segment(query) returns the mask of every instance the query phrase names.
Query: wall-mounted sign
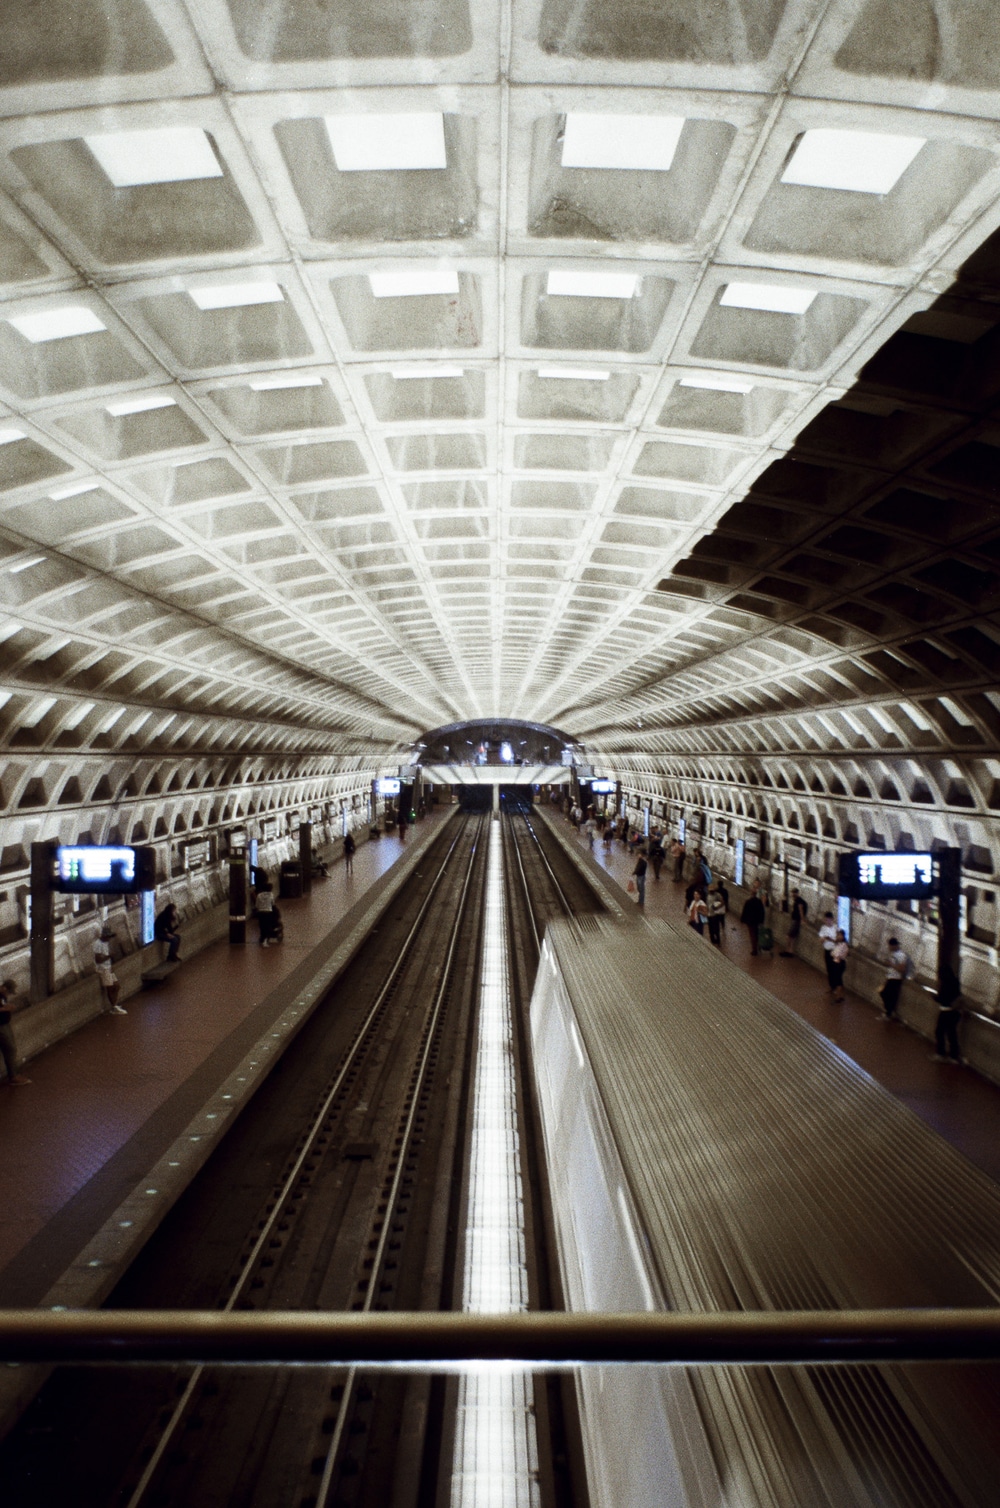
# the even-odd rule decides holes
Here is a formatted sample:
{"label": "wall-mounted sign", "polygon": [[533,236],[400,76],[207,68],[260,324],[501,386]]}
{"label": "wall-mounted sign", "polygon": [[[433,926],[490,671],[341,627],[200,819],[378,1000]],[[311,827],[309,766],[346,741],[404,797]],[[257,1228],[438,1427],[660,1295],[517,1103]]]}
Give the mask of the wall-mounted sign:
{"label": "wall-mounted sign", "polygon": [[746,852],[750,854],[757,854],[760,850],[760,833],[756,830],[747,830],[744,835],[744,843]]}
{"label": "wall-mounted sign", "polygon": [[728,844],[729,840],[729,822],[725,819],[715,818],[712,822],[712,837],[715,842],[723,844]]}
{"label": "wall-mounted sign", "polygon": [[788,869],[797,872],[802,872],[805,868],[805,850],[802,844],[786,840],[783,846],[783,857]]}
{"label": "wall-mounted sign", "polygon": [[190,870],[202,867],[210,863],[212,856],[210,839],[206,837],[202,839],[187,841],[181,845],[183,862],[185,869]]}
{"label": "wall-mounted sign", "polygon": [[240,857],[245,854],[247,845],[247,833],[245,829],[233,829],[228,832],[228,849],[231,857]]}
{"label": "wall-mounted sign", "polygon": [[322,807],[315,806],[308,809],[308,820],[313,823],[320,823],[323,818]]}
{"label": "wall-mounted sign", "polygon": [[126,894],[151,889],[155,886],[155,850],[152,846],[132,847],[104,845],[84,846],[60,846],[55,849],[55,873],[52,880],[52,889],[65,893],[95,893]]}
{"label": "wall-mounted sign", "polygon": [[702,830],[702,817],[700,812],[692,812],[687,819],[687,826],[690,833],[700,834]]}
{"label": "wall-mounted sign", "polygon": [[613,794],[616,788],[616,782],[608,779],[596,779],[591,782],[591,791],[597,794]]}
{"label": "wall-mounted sign", "polygon": [[936,893],[933,855],[928,852],[894,851],[855,852],[840,855],[838,863],[838,892],[841,896],[872,900],[896,898],[903,899],[926,898]]}
{"label": "wall-mounted sign", "polygon": [[264,842],[272,841],[278,836],[279,824],[277,818],[266,818],[261,823],[260,840]]}
{"label": "wall-mounted sign", "polygon": [[401,789],[401,779],[394,777],[384,777],[377,780],[376,785],[377,794],[381,796],[398,796]]}

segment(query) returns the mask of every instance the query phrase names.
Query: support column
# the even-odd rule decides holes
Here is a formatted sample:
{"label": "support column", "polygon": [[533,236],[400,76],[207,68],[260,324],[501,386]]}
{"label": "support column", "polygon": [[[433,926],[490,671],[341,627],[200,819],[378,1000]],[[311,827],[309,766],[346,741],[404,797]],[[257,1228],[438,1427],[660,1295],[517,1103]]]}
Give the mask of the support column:
{"label": "support column", "polygon": [[949,848],[938,851],[935,857],[938,865],[939,879],[938,911],[939,915],[938,968],[938,992],[941,1003],[947,1005],[957,998],[960,991],[960,943],[961,848]]}
{"label": "support column", "polygon": [[245,944],[248,894],[247,854],[245,847],[241,850],[230,854],[229,865],[229,944]]}
{"label": "support column", "polygon": [[493,797],[492,800],[492,814],[494,819],[498,819],[500,812],[500,787],[498,782],[492,786]]}
{"label": "support column", "polygon": [[312,880],[312,824],[307,821],[301,821],[299,827],[299,852],[302,875],[302,891],[304,895],[310,893]]}
{"label": "support column", "polygon": [[49,843],[32,843],[30,859],[30,997],[33,1002],[47,998],[54,993],[54,897],[51,884],[53,856],[53,846]]}

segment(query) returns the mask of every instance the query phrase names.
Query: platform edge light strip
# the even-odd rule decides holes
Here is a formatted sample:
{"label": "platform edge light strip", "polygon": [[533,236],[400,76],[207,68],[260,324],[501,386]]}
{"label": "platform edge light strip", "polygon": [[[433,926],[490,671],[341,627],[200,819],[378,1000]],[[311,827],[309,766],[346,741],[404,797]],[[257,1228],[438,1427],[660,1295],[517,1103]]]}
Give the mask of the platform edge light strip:
{"label": "platform edge light strip", "polygon": [[[528,1288],[517,1120],[516,1084],[504,901],[502,840],[498,821],[489,823],[479,1012],[473,1087],[473,1110],[469,1160],[469,1193],[464,1262],[462,1306],[464,1311],[508,1313],[526,1309]],[[466,1374],[459,1379],[450,1508],[540,1508],[532,1375],[517,1367]]]}

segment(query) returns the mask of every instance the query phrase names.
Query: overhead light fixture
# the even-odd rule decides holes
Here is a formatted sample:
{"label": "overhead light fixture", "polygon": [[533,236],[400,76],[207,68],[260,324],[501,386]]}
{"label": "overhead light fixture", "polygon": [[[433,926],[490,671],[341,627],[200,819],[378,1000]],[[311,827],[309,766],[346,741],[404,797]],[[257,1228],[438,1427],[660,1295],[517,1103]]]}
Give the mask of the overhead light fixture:
{"label": "overhead light fixture", "polygon": [[337,168],[340,172],[445,169],[447,165],[442,113],[423,112],[415,113],[326,116],[325,121]]}
{"label": "overhead light fixture", "polygon": [[10,317],[8,322],[26,339],[35,344],[92,333],[105,332],[106,326],[90,308],[85,306],[65,306],[42,312]]}
{"label": "overhead light fixture", "polygon": [[753,389],[754,383],[735,378],[705,375],[696,377],[687,377],[679,379],[678,385],[696,389],[714,390],[742,394],[749,394]]}
{"label": "overhead light fixture", "polygon": [[196,127],[165,127],[160,128],[83,136],[83,140],[115,188],[222,177],[223,171],[205,131]]}
{"label": "overhead light fixture", "polygon": [[609,370],[574,368],[550,367],[538,367],[537,376],[541,379],[594,381],[604,381],[609,380],[611,374]]}
{"label": "overhead light fixture", "polygon": [[927,138],[856,131],[821,128],[808,130],[803,134],[781,177],[783,183],[883,195],[890,191],[926,143]]}
{"label": "overhead light fixture", "polygon": [[816,296],[816,291],[791,286],[754,283],[733,282],[727,285],[719,302],[723,306],[790,314],[802,314],[810,307]]}
{"label": "overhead light fixture", "polygon": [[282,286],[272,281],[258,281],[248,283],[192,288],[187,291],[198,308],[204,311],[283,302]]}
{"label": "overhead light fixture", "polygon": [[457,272],[451,269],[426,268],[401,271],[368,273],[372,295],[377,298],[459,294],[459,282]]}
{"label": "overhead light fixture", "polygon": [[9,574],[18,574],[45,562],[46,558],[44,555],[36,555],[15,563],[8,567]]}
{"label": "overhead light fixture", "polygon": [[550,295],[601,298],[631,299],[636,293],[639,280],[636,274],[550,270],[547,276],[546,292]]}
{"label": "overhead light fixture", "polygon": [[0,446],[16,442],[25,439],[26,435],[24,431],[14,427],[4,426],[0,428]]}
{"label": "overhead light fixture", "polygon": [[113,417],[122,417],[139,413],[176,406],[176,400],[172,397],[161,394],[142,394],[132,398],[118,401],[106,405],[106,412]]}
{"label": "overhead light fixture", "polygon": [[414,364],[410,366],[391,369],[390,374],[394,380],[454,378],[462,378],[465,374],[463,368],[459,366],[440,364]]}
{"label": "overhead light fixture", "polygon": [[48,495],[51,500],[58,501],[66,500],[76,496],[82,495],[99,489],[101,484],[96,481],[85,481],[69,484],[52,491]]}
{"label": "overhead light fixture", "polygon": [[571,112],[566,115],[561,161],[563,167],[666,171],[670,169],[684,122],[684,117],[651,115],[590,114]]}
{"label": "overhead light fixture", "polygon": [[281,390],[322,386],[324,381],[323,376],[307,373],[289,373],[252,379],[249,383],[249,387],[255,391],[262,391]]}

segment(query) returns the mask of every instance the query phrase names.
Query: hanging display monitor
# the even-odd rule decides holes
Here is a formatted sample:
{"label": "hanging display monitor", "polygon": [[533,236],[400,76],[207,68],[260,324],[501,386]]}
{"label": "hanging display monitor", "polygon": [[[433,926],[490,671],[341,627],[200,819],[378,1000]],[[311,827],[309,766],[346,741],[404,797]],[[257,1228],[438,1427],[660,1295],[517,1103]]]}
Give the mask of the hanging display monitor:
{"label": "hanging display monitor", "polygon": [[937,893],[933,855],[929,852],[876,850],[872,852],[856,851],[841,855],[838,866],[838,894],[847,897],[872,900],[928,898]]}
{"label": "hanging display monitor", "polygon": [[378,795],[383,796],[399,796],[401,788],[401,779],[393,777],[384,777],[377,780],[376,787]]}
{"label": "hanging display monitor", "polygon": [[55,872],[51,888],[62,893],[86,893],[129,894],[152,889],[155,885],[155,849],[151,846],[80,845],[76,846],[58,846],[55,850]]}
{"label": "hanging display monitor", "polygon": [[616,789],[616,781],[605,779],[596,779],[591,782],[591,791],[598,794],[613,794]]}

